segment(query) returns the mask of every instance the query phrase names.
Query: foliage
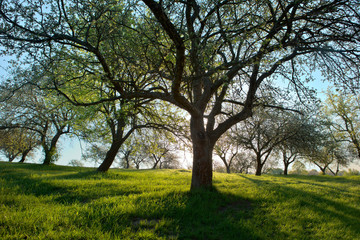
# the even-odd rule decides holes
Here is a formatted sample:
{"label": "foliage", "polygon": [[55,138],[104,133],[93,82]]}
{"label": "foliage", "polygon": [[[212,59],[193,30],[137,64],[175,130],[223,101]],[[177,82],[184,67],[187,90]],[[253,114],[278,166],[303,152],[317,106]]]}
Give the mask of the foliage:
{"label": "foliage", "polygon": [[350,147],[350,152],[356,152],[360,159],[360,96],[358,93],[356,94],[347,93],[338,89],[336,92],[332,91],[329,89],[327,93],[327,98],[323,104],[322,111],[325,119],[330,122],[329,127],[336,141],[340,142],[345,142],[349,143]]}
{"label": "foliage", "polygon": [[0,131],[0,152],[1,150],[11,163],[17,156],[21,154],[21,162],[25,161],[26,156],[30,155],[29,153],[40,144],[35,133],[26,129],[16,128],[6,128]]}
{"label": "foliage", "polygon": [[[62,135],[71,133],[73,127],[76,121],[81,120],[74,106],[70,104],[54,92],[48,91],[43,91],[31,85],[25,85],[20,88],[19,89],[16,80],[12,85],[6,86],[6,90],[10,93],[10,97],[6,97],[6,93],[1,96],[5,96],[5,100],[1,102],[2,110],[0,117],[1,126],[5,128],[12,128],[23,129],[21,131],[27,131],[35,140],[32,139],[35,144],[41,145],[44,152],[44,164],[49,164],[56,161],[59,154],[57,143]],[[32,74],[29,78],[35,77]],[[27,141],[31,146],[31,141]]]}
{"label": "foliage", "polygon": [[[233,137],[237,144],[251,151],[256,161],[256,175],[261,175],[264,166],[272,154],[282,146],[288,149],[290,148],[284,145],[285,143],[296,136],[300,131],[298,130],[302,128],[302,122],[292,113],[276,109],[266,109],[258,107],[254,115],[240,124],[239,123]],[[304,136],[299,136],[300,138]]]}
{"label": "foliage", "polygon": [[304,163],[298,160],[297,162],[296,160],[292,166],[292,171],[290,171],[290,174],[297,174],[299,175],[304,174],[302,175],[307,174],[306,167]]}
{"label": "foliage", "polygon": [[0,163],[0,238],[5,240],[29,238],[42,239],[198,239],[335,239],[353,240],[360,237],[359,176],[343,177],[315,176],[272,176],[266,175],[258,177],[239,174],[215,174],[214,191],[197,191],[192,193],[188,191],[192,174],[186,170],[111,170],[105,174],[96,172],[95,169],[58,166],[46,166],[30,164],[14,164]]}
{"label": "foliage", "polygon": [[[331,133],[328,129],[325,124],[315,126],[314,131],[311,136],[313,136],[307,145],[308,147],[303,150],[303,157],[310,162],[314,164],[321,170],[322,174],[325,174],[327,170],[331,171],[335,176],[339,172],[340,166],[346,167],[350,163],[350,159],[348,157],[347,149],[339,142],[336,141]],[[334,172],[331,168],[331,165],[335,165],[336,169]]]}
{"label": "foliage", "polygon": [[73,159],[69,161],[69,165],[75,167],[83,167],[84,165],[82,161],[75,159]]}
{"label": "foliage", "polygon": [[20,54],[24,52],[33,59],[50,72],[48,84],[75,104],[93,104],[110,100],[86,95],[100,85],[117,92],[117,96],[130,102],[136,101],[160,99],[181,108],[190,115],[190,131],[194,157],[192,189],[212,186],[212,153],[217,140],[231,127],[251,116],[256,105],[266,103],[259,92],[264,88],[271,89],[275,95],[274,80],[282,77],[290,82],[281,92],[292,92],[305,102],[307,91],[303,84],[315,69],[320,69],[323,74],[340,82],[356,81],[359,70],[359,12],[357,0],[241,1],[171,1],[167,0],[119,1],[108,0],[96,1],[43,1],[35,3],[31,0],[2,0],[0,4],[0,40],[6,51]]}

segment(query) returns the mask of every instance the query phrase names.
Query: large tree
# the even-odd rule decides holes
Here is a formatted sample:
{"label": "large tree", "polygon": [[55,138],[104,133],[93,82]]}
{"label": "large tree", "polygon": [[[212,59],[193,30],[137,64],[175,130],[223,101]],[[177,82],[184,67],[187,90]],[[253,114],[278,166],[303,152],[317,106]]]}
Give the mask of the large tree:
{"label": "large tree", "polygon": [[[132,1],[48,1],[34,2],[30,0],[2,0],[0,4],[1,26],[0,34],[2,44],[16,51],[27,49],[36,57],[51,57],[55,50],[71,52],[66,59],[58,58],[50,59],[55,62],[60,59],[72,65],[76,62],[86,63],[91,68],[81,72],[80,76],[92,74],[99,76],[103,83],[119,92],[124,99],[144,98],[149,99],[160,99],[171,103],[188,112],[190,116],[190,130],[193,147],[193,171],[191,188],[212,187],[212,153],[216,142],[229,128],[252,115],[254,105],[260,100],[257,94],[260,86],[272,87],[268,79],[280,76],[291,81],[291,88],[298,94],[304,80],[301,73],[310,72],[316,67],[323,67],[325,73],[341,72],[342,79],[354,77],[357,73],[359,38],[359,8],[357,0],[298,0],[294,1],[276,0],[244,1],[204,1],[188,0],[180,1],[154,0]],[[57,89],[74,100],[65,84],[59,84]],[[232,104],[231,111],[224,111],[223,104]],[[63,81],[68,84],[72,78]],[[43,50],[40,55],[38,48]],[[222,114],[225,118],[219,118]]]}

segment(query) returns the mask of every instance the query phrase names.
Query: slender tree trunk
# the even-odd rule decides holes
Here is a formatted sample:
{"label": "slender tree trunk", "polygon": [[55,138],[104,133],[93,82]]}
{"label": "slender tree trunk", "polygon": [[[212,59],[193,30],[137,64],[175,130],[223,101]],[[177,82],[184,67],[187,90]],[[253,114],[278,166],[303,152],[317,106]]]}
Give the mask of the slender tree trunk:
{"label": "slender tree trunk", "polygon": [[[156,169],[156,168],[159,163],[161,159],[161,158],[162,157],[158,158],[153,154],[151,155],[153,155],[153,159],[155,160],[153,165],[152,168],[152,169]],[[161,165],[160,168],[161,170]]]}
{"label": "slender tree trunk", "polygon": [[9,162],[13,162],[13,160],[17,157],[17,153],[16,155],[9,156],[8,158]]}
{"label": "slender tree trunk", "polygon": [[125,168],[128,169],[130,168],[130,161],[127,157],[126,160],[126,164]]}
{"label": "slender tree trunk", "polygon": [[230,164],[227,163],[226,160],[225,156],[221,157],[220,155],[220,157],[223,162],[225,166],[227,174],[228,173],[230,173]]}
{"label": "slender tree trunk", "polygon": [[23,150],[21,160],[20,159],[19,163],[24,163],[26,158],[28,154],[31,150],[32,149],[28,149],[24,151]]}
{"label": "slender tree trunk", "polygon": [[212,164],[212,154],[214,147],[214,142],[210,141],[209,137],[205,131],[203,118],[201,117],[196,118],[192,116],[191,118],[191,122],[190,126],[192,142],[193,146],[193,168],[192,175],[191,190],[202,188],[211,188],[212,186],[213,167]]}
{"label": "slender tree trunk", "polygon": [[113,140],[110,148],[106,154],[105,158],[101,164],[98,168],[97,171],[102,172],[107,172],[111,166],[114,161],[117,154],[123,142],[123,139],[119,139],[121,140]]}

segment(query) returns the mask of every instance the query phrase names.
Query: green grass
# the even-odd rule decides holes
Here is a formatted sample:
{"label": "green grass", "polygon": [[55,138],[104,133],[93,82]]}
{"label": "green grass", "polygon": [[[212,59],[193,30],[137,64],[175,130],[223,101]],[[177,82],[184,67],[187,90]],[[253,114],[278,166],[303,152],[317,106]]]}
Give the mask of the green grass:
{"label": "green grass", "polygon": [[106,174],[96,173],[93,169],[56,166],[44,166],[32,164],[18,164],[0,163],[0,239],[350,239],[360,239],[360,177],[296,176],[260,176],[215,173],[214,179],[215,190],[189,193],[191,172],[184,170],[111,170]]}

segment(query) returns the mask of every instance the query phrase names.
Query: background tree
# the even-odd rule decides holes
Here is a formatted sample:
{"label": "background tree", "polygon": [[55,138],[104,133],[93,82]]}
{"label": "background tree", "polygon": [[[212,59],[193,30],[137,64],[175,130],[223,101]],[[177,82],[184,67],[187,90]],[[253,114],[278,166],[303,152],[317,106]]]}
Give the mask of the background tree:
{"label": "background tree", "polygon": [[3,129],[5,130],[0,130],[0,150],[5,156],[8,160],[10,162],[12,162],[20,153],[21,155],[21,143],[19,143],[21,136],[19,129]]}
{"label": "background tree", "polygon": [[242,122],[242,124],[237,128],[242,130],[237,132],[236,131],[235,140],[240,146],[250,150],[254,154],[256,161],[256,175],[261,175],[263,167],[273,152],[277,150],[278,146],[293,137],[296,133],[296,123],[294,122],[294,118],[289,117],[288,113],[281,110],[258,108],[254,116]]}
{"label": "background tree", "polygon": [[97,146],[102,145],[107,146],[108,150],[106,152],[105,156],[97,156],[102,157],[102,161],[97,170],[101,172],[106,172],[112,165],[122,145],[135,129],[146,126],[143,124],[138,124],[139,120],[136,115],[136,106],[128,106],[128,102],[121,100],[113,100],[115,101],[101,103],[95,107],[92,107],[91,116],[92,121],[90,119],[81,126],[79,131],[83,133],[84,139],[92,145]]}
{"label": "background tree", "polygon": [[154,129],[145,129],[137,136],[141,139],[141,143],[143,146],[143,148],[148,155],[149,159],[152,164],[151,168],[154,169],[158,168],[163,169],[161,168],[171,167],[172,165],[171,161],[175,161],[173,165],[177,165],[176,162],[177,161],[176,156],[174,153],[178,148],[176,142],[177,142],[175,138],[171,133],[164,130]]}
{"label": "background tree", "polygon": [[124,142],[119,150],[120,156],[121,154],[120,167],[127,169],[132,168],[131,161],[131,155],[135,149],[135,148],[133,144],[130,140]]}
{"label": "background tree", "polygon": [[255,159],[249,152],[243,151],[242,152],[236,155],[234,161],[233,168],[233,172],[240,173],[248,174],[250,169],[254,168],[255,164]]}
{"label": "background tree", "polygon": [[[234,165],[240,160],[239,155],[239,146],[231,135],[232,134],[232,130],[224,134],[217,142],[214,148],[214,152],[221,160],[224,163],[226,170],[227,173],[230,173],[233,166]],[[237,166],[238,170],[242,171],[242,166],[241,168],[239,164]]]}
{"label": "background tree", "polygon": [[28,130],[29,129],[20,129],[20,130],[22,133],[22,138],[19,139],[21,147],[20,149],[21,151],[21,159],[18,161],[21,163],[25,162],[26,159],[29,155],[32,156],[32,151],[38,147],[40,146],[39,138],[38,137],[36,133],[36,132]]}
{"label": "background tree", "polygon": [[298,158],[297,162],[296,160],[292,166],[292,171],[289,173],[293,174],[297,174],[299,175],[301,174],[305,174],[307,173],[305,164],[301,161]]}
{"label": "background tree", "polygon": [[296,159],[306,154],[307,150],[314,144],[318,141],[320,136],[317,133],[316,125],[316,121],[312,118],[306,115],[303,115],[288,113],[285,117],[286,124],[284,126],[283,132],[288,134],[285,140],[281,142],[276,146],[276,150],[278,151],[280,156],[282,157],[282,161],[284,165],[284,175],[287,175],[288,173],[289,166],[296,161]]}
{"label": "background tree", "polygon": [[357,153],[357,154],[360,159],[360,96],[358,93],[356,94],[347,93],[338,89],[337,92],[333,92],[329,89],[327,93],[327,98],[323,104],[322,111],[326,120],[332,124],[328,124],[328,125],[336,141],[340,141],[349,143],[354,149]]}
{"label": "background tree", "polygon": [[105,157],[108,150],[108,146],[102,143],[103,144],[99,144],[95,142],[93,142],[87,146],[84,152],[81,157],[83,159],[81,160],[88,161],[94,163],[95,166],[99,166]]}
{"label": "background tree", "polygon": [[[337,175],[340,166],[346,166],[349,160],[346,156],[342,145],[334,139],[331,133],[327,131],[326,127],[323,124],[319,130],[318,128],[317,136],[318,134],[317,140],[312,142],[311,143],[306,150],[304,155],[307,160],[317,166],[320,170],[323,175],[325,175],[327,170],[331,171],[335,175]],[[331,164],[336,164],[336,173],[330,169]]]}
{"label": "background tree", "polygon": [[[120,93],[122,98],[129,99],[140,98],[165,100],[183,109],[190,115],[190,130],[193,147],[193,171],[191,188],[212,187],[212,153],[216,142],[228,129],[252,115],[254,105],[259,101],[258,90],[261,85],[273,86],[268,80],[280,76],[290,80],[290,89],[298,93],[303,84],[301,74],[321,67],[325,73],[340,74],[343,80],[352,79],[358,73],[359,21],[359,13],[356,0],[309,1],[305,0],[286,2],[280,0],[272,1],[198,1],[194,0],[178,1],[156,1],[152,0],[115,2],[111,1],[102,1],[94,3],[86,1],[44,1],[36,4],[29,0],[25,1],[2,0],[0,5],[1,25],[1,43],[17,52],[27,50],[38,58],[52,56],[53,51],[66,51],[73,53],[70,59],[56,58],[51,59],[56,65],[59,59],[72,66],[76,63],[92,63],[91,71],[81,71],[81,73],[102,76],[102,82]],[[58,90],[74,101],[74,96],[69,93],[67,86],[73,77],[56,85]],[[122,66],[126,66],[128,75],[142,73],[142,78],[133,77],[122,82]],[[223,112],[223,104],[233,104],[232,112]],[[225,120],[219,121],[219,115],[227,116]],[[51,13],[43,9],[52,9]]]}
{"label": "background tree", "polygon": [[[55,161],[58,155],[57,144],[62,135],[70,133],[73,125],[77,118],[76,110],[72,105],[52,93],[42,91],[30,85],[26,85],[19,88],[18,88],[16,84],[8,86],[11,93],[10,97],[5,99],[2,103],[3,106],[1,116],[3,125],[12,128],[27,129],[22,131],[26,131],[36,133],[38,140],[35,142],[42,146],[44,153],[44,159],[43,164],[49,164]],[[32,142],[28,141],[29,146],[30,146]],[[12,89],[17,89],[16,91],[12,91]],[[25,154],[27,150],[23,149]]]}

